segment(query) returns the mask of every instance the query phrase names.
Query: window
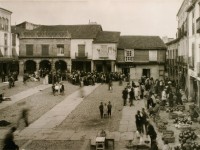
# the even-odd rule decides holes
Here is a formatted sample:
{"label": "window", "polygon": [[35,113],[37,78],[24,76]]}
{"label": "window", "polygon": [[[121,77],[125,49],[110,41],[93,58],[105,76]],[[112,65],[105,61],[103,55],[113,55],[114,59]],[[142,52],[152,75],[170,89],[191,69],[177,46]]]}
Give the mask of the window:
{"label": "window", "polygon": [[7,33],[4,33],[4,45],[8,45],[8,38]]}
{"label": "window", "polygon": [[125,50],[125,61],[129,61],[129,62],[134,60],[134,56],[133,58],[134,54],[134,50],[130,49],[132,50]]}
{"label": "window", "polygon": [[84,44],[80,44],[79,46],[78,44],[78,56],[85,56],[85,45]]}
{"label": "window", "polygon": [[58,54],[61,55],[59,54],[64,55],[64,45],[62,44],[58,44],[57,47],[57,54]]}
{"label": "window", "polygon": [[[150,50],[149,53],[149,61],[157,61],[157,51],[155,50]],[[172,55],[171,59],[173,57]],[[171,54],[173,54],[172,52]]]}
{"label": "window", "polygon": [[4,56],[8,56],[8,49],[6,48],[4,48]]}
{"label": "window", "polygon": [[33,45],[29,44],[27,45],[26,46],[26,55],[28,56],[32,56],[33,54]]}
{"label": "window", "polygon": [[99,53],[99,57],[108,57],[108,50],[107,45],[101,45],[101,48]]}
{"label": "window", "polygon": [[49,45],[42,45],[42,56],[48,56],[49,54]]}

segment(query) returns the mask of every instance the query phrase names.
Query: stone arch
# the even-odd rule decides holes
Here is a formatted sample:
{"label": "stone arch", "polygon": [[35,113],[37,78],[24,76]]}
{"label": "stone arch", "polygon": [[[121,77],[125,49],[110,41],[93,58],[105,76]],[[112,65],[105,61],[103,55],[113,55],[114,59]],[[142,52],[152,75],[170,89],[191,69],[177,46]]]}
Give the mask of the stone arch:
{"label": "stone arch", "polygon": [[50,61],[48,60],[41,60],[39,64],[39,69],[41,70],[45,70],[49,72],[50,70],[51,72],[51,67],[52,65]]}
{"label": "stone arch", "polygon": [[36,71],[36,62],[33,60],[27,60],[26,62],[25,60],[24,67],[24,72],[32,74]]}
{"label": "stone arch", "polygon": [[55,68],[56,70],[60,70],[61,72],[65,72],[67,69],[67,63],[63,60],[57,60],[55,63]]}

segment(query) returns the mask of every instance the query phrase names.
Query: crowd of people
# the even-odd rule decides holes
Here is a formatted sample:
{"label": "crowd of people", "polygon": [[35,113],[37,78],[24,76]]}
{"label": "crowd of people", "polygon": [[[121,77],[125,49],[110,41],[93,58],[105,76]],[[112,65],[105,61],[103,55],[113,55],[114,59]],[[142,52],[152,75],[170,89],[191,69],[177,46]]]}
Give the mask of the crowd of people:
{"label": "crowd of people", "polygon": [[[141,77],[141,79],[136,82],[132,81],[133,82],[128,82],[124,89],[123,88],[122,93],[123,105],[126,106],[128,101],[130,107],[134,105],[134,101],[139,101],[137,100],[143,99],[146,103],[146,107],[147,113],[143,107],[142,110],[137,110],[137,112],[135,115],[135,122],[137,130],[137,132],[141,135],[145,134],[145,133],[150,136],[152,150],[156,150],[156,142],[157,134],[153,126],[149,121],[151,117],[154,117],[159,114],[160,105],[161,106],[166,106],[172,107],[178,105],[183,105],[183,101],[187,99],[184,92],[181,88],[177,83],[166,78],[165,80],[157,80],[159,79],[154,80],[151,76],[151,78]],[[169,147],[167,141],[165,141],[165,148]],[[167,149],[165,150],[171,150],[169,149],[171,148]]]}

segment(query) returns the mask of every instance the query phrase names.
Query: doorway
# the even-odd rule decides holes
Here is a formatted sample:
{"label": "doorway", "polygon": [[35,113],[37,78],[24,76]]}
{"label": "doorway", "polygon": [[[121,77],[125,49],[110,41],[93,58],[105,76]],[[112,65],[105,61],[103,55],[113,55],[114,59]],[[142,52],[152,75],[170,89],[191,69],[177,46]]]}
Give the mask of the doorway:
{"label": "doorway", "polygon": [[142,75],[148,77],[146,78],[150,78],[150,69],[143,69]]}

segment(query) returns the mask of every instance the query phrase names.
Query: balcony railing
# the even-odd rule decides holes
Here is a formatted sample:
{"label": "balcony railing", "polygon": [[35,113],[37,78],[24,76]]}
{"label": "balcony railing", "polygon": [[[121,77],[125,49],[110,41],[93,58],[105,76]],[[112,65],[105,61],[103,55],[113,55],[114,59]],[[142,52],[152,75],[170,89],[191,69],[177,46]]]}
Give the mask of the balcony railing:
{"label": "balcony railing", "polygon": [[88,53],[79,53],[75,52],[75,57],[78,58],[87,58],[88,57]]}
{"label": "balcony railing", "polygon": [[200,33],[200,16],[196,21],[196,25],[197,33]]}

